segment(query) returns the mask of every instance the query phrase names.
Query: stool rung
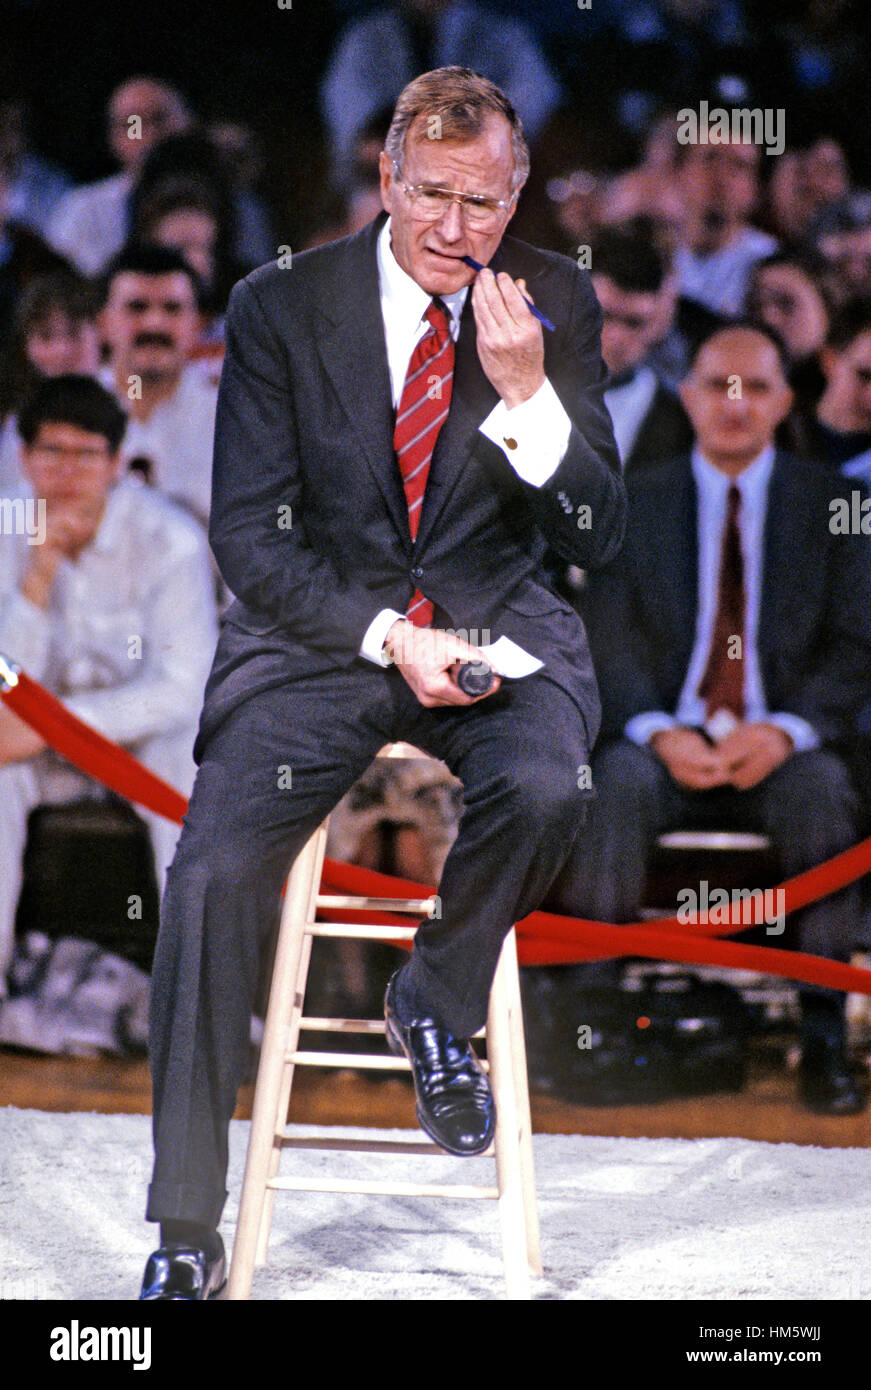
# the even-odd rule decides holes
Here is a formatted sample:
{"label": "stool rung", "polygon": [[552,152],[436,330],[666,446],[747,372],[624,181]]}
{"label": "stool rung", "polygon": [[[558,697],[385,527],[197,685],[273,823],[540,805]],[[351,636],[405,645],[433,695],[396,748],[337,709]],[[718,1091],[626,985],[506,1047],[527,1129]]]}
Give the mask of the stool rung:
{"label": "stool rung", "polygon": [[277,1177],[269,1180],[266,1186],[272,1189],[364,1194],[497,1199],[499,1195],[498,1188],[472,1185],[446,1184],[428,1184],[405,1182],[370,1182],[347,1179],[283,1178]]}
{"label": "stool rung", "polygon": [[[350,1053],[306,1050],[285,1053],[285,1063],[303,1066],[316,1066],[359,1069],[383,1069],[410,1070],[410,1064],[407,1059],[386,1055],[363,1053]],[[479,1064],[485,1072],[489,1070],[488,1060],[479,1058]]]}
{"label": "stool rung", "polygon": [[381,941],[393,940],[402,941],[412,941],[417,928],[412,926],[324,922],[307,922],[304,928],[305,932],[312,936],[332,937]]}
{"label": "stool rung", "polygon": [[384,1055],[314,1051],[295,1051],[286,1053],[286,1063],[304,1066],[318,1066],[342,1068],[363,1068],[405,1070],[410,1070],[410,1064],[407,1059]]}
{"label": "stool rung", "polygon": [[[408,1140],[324,1139],[316,1138],[300,1138],[286,1135],[276,1136],[281,1147],[307,1150],[340,1152],[442,1154],[447,1152],[432,1141]],[[494,1151],[491,1145],[484,1156],[492,1156]]]}
{"label": "stool rung", "polygon": [[417,899],[405,898],[400,899],[387,897],[322,894],[318,894],[316,900],[317,908],[325,910],[351,910],[368,911],[405,912],[417,915],[428,915],[435,901],[434,897]]}
{"label": "stool rung", "polygon": [[386,1023],[382,1020],[336,1018],[338,1017],[302,1017],[299,1021],[299,1026],[301,1030],[324,1032],[344,1032],[362,1034],[379,1034],[384,1035],[386,1031]]}
{"label": "stool rung", "polygon": [[[363,1034],[377,1034],[384,1035],[386,1031],[386,1026],[383,1020],[361,1019],[349,1019],[334,1017],[302,1017],[299,1021],[299,1029],[320,1032],[343,1032]],[[483,1039],[487,1036],[483,1027],[471,1036]]]}

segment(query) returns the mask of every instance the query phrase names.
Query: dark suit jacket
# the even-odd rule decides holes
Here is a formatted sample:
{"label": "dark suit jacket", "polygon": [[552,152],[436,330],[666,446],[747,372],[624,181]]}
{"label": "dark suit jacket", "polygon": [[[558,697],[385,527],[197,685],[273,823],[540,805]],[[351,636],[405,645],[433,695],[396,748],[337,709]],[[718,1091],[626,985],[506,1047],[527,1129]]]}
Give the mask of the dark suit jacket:
{"label": "dark suit jacket", "polygon": [[631,450],[624,463],[624,473],[660,464],[690,449],[693,442],[692,426],[678,397],[660,383],[657,387],[649,408],[643,420]]}
{"label": "dark suit jacket", "polygon": [[[851,730],[858,707],[871,693],[871,538],[831,534],[829,501],[835,495],[849,496],[849,483],[829,479],[821,470],[777,453],[769,487],[758,636],[760,669],[769,710],[794,713],[811,723],[825,742],[833,744]],[[620,737],[627,721],[640,712],[659,710],[674,714],[686,675],[695,637],[698,583],[697,493],[688,457],[633,474],[627,481],[629,508],[625,544],[618,560],[590,577],[583,606],[603,702],[603,737]]]}
{"label": "dark suit jacket", "polygon": [[[238,600],[227,613],[209,686],[204,721],[208,727],[257,688],[357,661],[360,643],[372,619],[386,606],[403,613],[416,586],[435,603],[439,625],[505,634],[545,662],[548,674],[576,700],[593,738],[600,714],[594,676],[581,620],[553,590],[542,562],[548,545],[574,563],[590,569],[613,558],[622,540],[626,499],[602,389],[606,374],[600,355],[601,314],[587,275],[567,258],[505,238],[491,266],[526,278],[533,299],[558,327],[546,334],[546,371],[573,422],[568,450],[554,476],[539,490],[520,481],[500,449],[478,431],[499,398],[479,365],[470,295],[461,320],[450,411],[437,440],[416,541],[410,538],[405,497],[392,443],[394,424],[375,249],[383,215],[360,233],[294,257],[292,267],[262,266],[233,288],[227,322],[227,349],[217,407],[210,540],[222,574]],[[589,505],[593,524],[579,529],[577,507]],[[280,507],[291,507],[292,528],[279,526]]]}

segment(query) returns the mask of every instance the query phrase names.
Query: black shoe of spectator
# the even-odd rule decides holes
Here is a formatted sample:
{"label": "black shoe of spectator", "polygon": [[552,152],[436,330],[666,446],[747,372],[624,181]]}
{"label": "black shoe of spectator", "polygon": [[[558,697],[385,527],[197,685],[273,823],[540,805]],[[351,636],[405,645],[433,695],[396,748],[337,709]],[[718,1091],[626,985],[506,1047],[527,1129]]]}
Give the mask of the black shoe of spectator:
{"label": "black shoe of spectator", "polygon": [[843,1047],[831,1041],[806,1046],[799,1069],[798,1093],[801,1103],[812,1112],[825,1115],[847,1115],[859,1113],[866,1108],[867,1094],[850,1063]]}

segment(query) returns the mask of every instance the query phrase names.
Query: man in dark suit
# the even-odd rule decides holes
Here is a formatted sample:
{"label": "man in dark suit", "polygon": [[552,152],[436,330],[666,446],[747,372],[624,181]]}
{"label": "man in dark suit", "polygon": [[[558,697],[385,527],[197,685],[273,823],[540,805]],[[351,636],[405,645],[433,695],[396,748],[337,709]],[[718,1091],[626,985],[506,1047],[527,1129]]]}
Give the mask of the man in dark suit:
{"label": "man in dark suit", "polygon": [[[498,89],[466,69],[443,69],[415,80],[400,97],[380,164],[384,217],[356,236],[254,272],[232,292],[216,428],[210,540],[223,575],[237,599],[226,616],[207,690],[196,749],[199,772],[165,896],[154,968],[151,1045],[156,1159],[146,1218],[161,1223],[162,1246],[146,1267],[143,1298],[207,1298],[223,1279],[223,1251],[217,1227],[226,1194],[227,1132],[244,1066],[260,939],[275,920],[283,878],[305,840],[387,741],[405,739],[442,759],[464,784],[465,814],[439,885],[442,919],[421,925],[411,958],[390,983],[385,1006],[389,1042],[410,1059],[421,1121],[442,1146],[459,1154],[481,1152],[493,1136],[493,1096],[467,1041],[485,1019],[491,981],[505,932],[539,903],[568,853],[589,796],[584,770],[600,720],[596,684],[581,621],[549,587],[544,560],[548,547],[587,569],[612,560],[621,543],[626,499],[602,391],[601,318],[589,280],[570,260],[502,238],[529,165],[517,116]],[[457,632],[477,633],[497,677],[489,694],[473,698],[457,686],[458,665],[482,654]],[[556,324],[547,341],[525,300],[532,300]],[[463,255],[492,268],[475,276]]]}
{"label": "man in dark suit", "polygon": [[851,462],[871,451],[871,298],[854,297],[843,303],[833,315],[825,345],[818,354],[825,384],[818,402],[795,421],[796,450],[805,458],[834,472],[843,469],[849,474]]}
{"label": "man in dark suit", "polygon": [[603,230],[592,247],[591,278],[603,314],[602,355],[610,374],[605,399],[613,424],[624,473],[662,462],[692,447],[692,428],[678,396],[659,380],[647,357],[651,350],[669,331],[674,317],[675,293],[665,256],[651,240],[630,228],[615,227]]}
{"label": "man in dark suit", "polygon": [[[774,451],[773,433],[791,405],[782,352],[769,329],[734,325],[717,330],[700,349],[681,394],[697,435],[692,456],[635,474],[628,482],[629,510],[626,541],[618,562],[591,575],[584,611],[603,700],[603,739],[592,761],[597,800],[547,901],[561,910],[618,923],[638,919],[648,853],[660,832],[679,827],[734,828],[766,832],[772,839],[786,876],[803,871],[852,845],[858,837],[857,806],[846,767],[834,748],[849,732],[871,681],[871,545],[866,535],[840,534],[829,502],[840,489],[819,470]],[[845,1057],[843,995],[809,986],[800,989],[803,1052],[799,1093],[805,1105],[824,1113],[849,1113],[865,1103]],[[857,890],[853,886],[794,915],[799,950],[845,961],[860,930]]]}

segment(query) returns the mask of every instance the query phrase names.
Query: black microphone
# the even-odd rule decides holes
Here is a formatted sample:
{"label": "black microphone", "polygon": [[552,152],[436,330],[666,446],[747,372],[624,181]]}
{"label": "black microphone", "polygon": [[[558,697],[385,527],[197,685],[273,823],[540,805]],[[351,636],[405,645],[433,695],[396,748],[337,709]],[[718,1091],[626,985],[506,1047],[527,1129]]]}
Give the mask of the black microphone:
{"label": "black microphone", "polygon": [[472,697],[476,697],[488,693],[495,683],[494,671],[483,661],[477,662],[464,662],[460,664],[455,676],[456,683],[463,692]]}

